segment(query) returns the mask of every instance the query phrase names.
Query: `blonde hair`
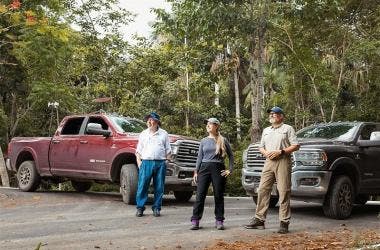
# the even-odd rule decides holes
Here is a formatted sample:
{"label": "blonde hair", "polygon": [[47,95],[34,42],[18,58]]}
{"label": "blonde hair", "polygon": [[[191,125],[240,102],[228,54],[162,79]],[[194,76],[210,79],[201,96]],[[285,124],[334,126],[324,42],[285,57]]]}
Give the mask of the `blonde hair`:
{"label": "blonde hair", "polygon": [[216,149],[215,154],[219,154],[223,157],[227,156],[226,155],[226,149],[224,137],[220,134],[219,129],[218,127],[217,135],[215,139],[216,141]]}

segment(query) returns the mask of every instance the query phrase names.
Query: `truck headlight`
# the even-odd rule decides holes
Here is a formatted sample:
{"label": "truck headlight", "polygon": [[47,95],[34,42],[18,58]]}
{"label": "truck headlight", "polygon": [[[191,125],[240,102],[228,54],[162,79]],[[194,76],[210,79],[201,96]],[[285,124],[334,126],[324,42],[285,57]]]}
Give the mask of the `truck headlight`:
{"label": "truck headlight", "polygon": [[242,162],[245,163],[247,162],[248,149],[247,149],[243,151],[242,158]]}
{"label": "truck headlight", "polygon": [[176,155],[178,153],[179,145],[175,143],[171,143],[170,146],[171,144],[171,150],[173,155]]}
{"label": "truck headlight", "polygon": [[296,151],[293,155],[293,159],[296,164],[296,165],[309,166],[316,166],[320,167],[324,166],[327,160],[327,156],[325,152],[323,150],[317,149],[302,149],[298,151]]}

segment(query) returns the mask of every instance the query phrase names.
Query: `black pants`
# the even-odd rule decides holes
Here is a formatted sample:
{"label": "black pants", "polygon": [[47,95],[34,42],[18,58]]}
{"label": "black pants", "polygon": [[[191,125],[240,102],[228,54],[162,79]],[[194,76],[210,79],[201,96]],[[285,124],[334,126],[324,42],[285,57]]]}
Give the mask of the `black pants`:
{"label": "black pants", "polygon": [[193,213],[192,220],[201,220],[204,210],[204,204],[208,189],[212,182],[214,197],[215,205],[215,209],[214,211],[215,215],[215,219],[222,221],[224,220],[224,196],[226,181],[226,177],[221,176],[221,171],[225,169],[224,164],[220,163],[215,163],[212,162],[208,163],[202,163],[198,173],[196,201],[193,208]]}

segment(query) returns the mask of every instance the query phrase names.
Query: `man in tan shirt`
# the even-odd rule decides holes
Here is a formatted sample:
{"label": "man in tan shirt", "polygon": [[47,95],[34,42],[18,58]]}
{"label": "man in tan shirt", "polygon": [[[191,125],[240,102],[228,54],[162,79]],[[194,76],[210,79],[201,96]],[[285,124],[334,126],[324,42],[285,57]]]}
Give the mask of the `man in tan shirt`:
{"label": "man in tan shirt", "polygon": [[279,194],[279,200],[280,206],[279,210],[280,228],[277,233],[288,233],[288,227],[290,219],[290,202],[291,180],[291,153],[299,149],[299,144],[296,137],[294,129],[289,125],[283,123],[284,117],[284,113],[282,109],[278,107],[273,107],[272,109],[268,109],[269,119],[271,126],[264,129],[259,148],[260,152],[264,155],[266,159],[261,176],[258,192],[258,197],[256,210],[256,214],[249,224],[244,227],[248,229],[264,229],[265,227],[264,223],[265,221],[270,199],[272,187],[275,181],[277,182],[277,187]]}

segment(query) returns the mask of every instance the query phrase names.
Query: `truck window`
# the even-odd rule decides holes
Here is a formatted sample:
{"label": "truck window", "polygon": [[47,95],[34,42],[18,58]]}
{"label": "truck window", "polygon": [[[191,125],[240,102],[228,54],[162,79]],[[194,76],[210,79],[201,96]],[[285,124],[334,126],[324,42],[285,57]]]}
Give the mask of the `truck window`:
{"label": "truck window", "polygon": [[[109,130],[109,126],[108,125],[103,118],[99,117],[90,117],[86,125],[86,128],[89,123],[91,123],[100,124],[102,128],[103,129],[105,130]],[[84,133],[88,134],[87,132]],[[87,130],[88,129],[84,130],[87,131]]]}
{"label": "truck window", "polygon": [[84,117],[79,117],[75,118],[72,118],[66,121],[66,122],[63,128],[62,127],[61,135],[75,135],[79,134],[82,123],[83,123]]}
{"label": "truck window", "polygon": [[365,140],[370,140],[371,133],[376,131],[380,131],[380,127],[379,129],[375,124],[370,124],[372,125],[365,125],[362,130],[360,134],[360,138],[358,139]]}
{"label": "truck window", "polygon": [[356,125],[354,124],[319,124],[321,125],[316,125],[304,128],[297,132],[297,137],[300,138],[315,138],[332,139],[343,140],[345,141],[350,139],[353,138],[355,129],[356,129]]}
{"label": "truck window", "polygon": [[146,123],[136,119],[123,117],[110,116],[110,118],[116,129],[121,132],[130,133],[140,133],[147,128],[147,127]]}

